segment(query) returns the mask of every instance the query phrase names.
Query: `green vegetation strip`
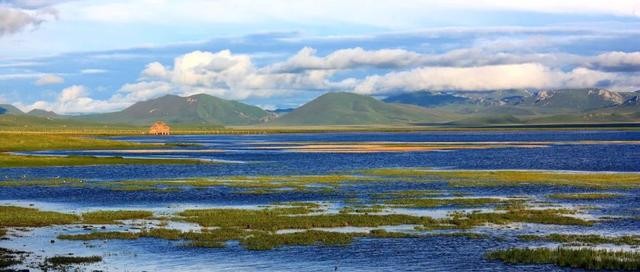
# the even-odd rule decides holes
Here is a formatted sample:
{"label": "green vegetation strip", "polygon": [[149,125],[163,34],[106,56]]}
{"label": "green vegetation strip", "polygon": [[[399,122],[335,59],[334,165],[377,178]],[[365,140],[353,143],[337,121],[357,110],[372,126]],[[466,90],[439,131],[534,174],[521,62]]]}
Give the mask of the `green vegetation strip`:
{"label": "green vegetation strip", "polygon": [[296,232],[282,234],[278,234],[271,232],[251,230],[246,230],[235,228],[220,228],[216,229],[205,230],[201,232],[182,232],[178,230],[170,229],[155,229],[145,230],[138,232],[94,232],[86,234],[59,235],[57,239],[70,240],[108,240],[112,239],[121,240],[133,240],[141,238],[156,238],[170,240],[183,240],[187,241],[186,245],[196,247],[211,247],[216,248],[223,247],[227,241],[234,240],[240,241],[243,246],[250,250],[267,250],[284,246],[299,246],[320,245],[333,246],[350,244],[354,238],[359,237],[384,238],[411,238],[417,236],[403,233],[389,232],[380,229],[372,231],[368,233],[345,233],[311,230],[307,230]]}
{"label": "green vegetation strip", "polygon": [[32,208],[27,208],[11,206],[0,206],[0,227],[41,227],[53,225],[75,224],[79,219],[79,217],[75,215],[56,212],[42,211]]}
{"label": "green vegetation strip", "polygon": [[553,264],[562,267],[580,268],[590,270],[604,270],[635,271],[640,270],[640,253],[636,252],[630,252],[614,251],[590,249],[586,248],[581,249],[559,248],[554,249],[546,248],[513,248],[509,249],[493,251],[486,254],[486,258],[493,260],[500,260],[509,264]]}
{"label": "green vegetation strip", "polygon": [[57,212],[47,211],[41,211],[37,209],[13,206],[0,206],[0,228],[9,227],[41,227],[53,225],[83,224],[115,224],[121,220],[144,219],[151,217],[153,214],[148,211],[100,211],[83,213],[81,216]]}
{"label": "green vegetation strip", "polygon": [[525,171],[501,170],[492,171],[470,170],[439,170],[412,168],[392,168],[390,169],[377,169],[367,170],[362,173],[369,175],[385,177],[405,178],[423,181],[443,181],[448,183],[452,186],[459,187],[498,186],[544,185],[557,186],[561,186],[584,187],[602,189],[607,188],[636,188],[640,187],[640,174],[634,173],[603,173],[561,172]]}
{"label": "green vegetation strip", "polygon": [[77,264],[84,264],[91,263],[100,262],[102,261],[102,257],[98,256],[89,256],[85,257],[79,256],[53,256],[55,257],[46,258],[46,262],[54,266],[61,266]]}
{"label": "green vegetation strip", "polygon": [[349,226],[358,227],[374,227],[386,225],[417,224],[424,224],[430,222],[431,218],[425,217],[421,217],[399,214],[378,215],[358,214],[331,214],[309,215],[301,214],[300,210],[284,209],[270,209],[256,210],[234,209],[202,209],[200,210],[186,210],[178,214],[186,221],[196,223],[204,227],[238,228],[259,230],[266,231],[273,231],[287,229],[303,229],[320,228],[343,227]]}
{"label": "green vegetation strip", "polygon": [[432,208],[446,206],[471,207],[479,207],[488,205],[493,204],[493,205],[500,204],[507,204],[513,202],[518,202],[518,200],[510,200],[495,198],[423,198],[419,199],[403,198],[399,198],[385,201],[385,205],[386,204],[394,205],[396,207],[419,208]]}
{"label": "green vegetation strip", "polygon": [[[55,179],[47,180],[28,180],[0,181],[0,187],[39,186],[88,186],[113,190],[170,192],[192,188],[226,187],[236,189],[238,193],[262,194],[269,193],[280,193],[284,191],[326,193],[334,192],[342,186],[371,182],[445,182],[454,187],[497,186],[512,186],[535,185],[585,187],[597,189],[616,188],[620,189],[633,188],[640,188],[640,173],[584,173],[525,171],[465,171],[452,170],[448,171],[421,169],[374,169],[365,171],[360,174],[295,175],[289,176],[229,176],[210,178],[199,178],[152,180],[132,180],[86,183],[76,180]],[[429,190],[409,190],[402,191],[372,194],[372,199],[394,202],[412,202],[407,204],[419,207],[426,207],[448,205],[456,205],[452,203],[434,203],[442,200],[423,200],[427,198],[443,197],[444,192]],[[549,197],[580,199],[590,199],[616,197],[620,195],[612,193],[584,193],[580,194],[554,194]],[[490,198],[479,198],[479,200],[463,200],[459,198],[452,201],[461,207],[467,204],[477,205],[481,202],[501,202]],[[140,163],[191,163],[184,160],[154,160],[140,159]],[[92,157],[77,158],[91,163]],[[114,158],[92,158],[95,159],[112,159],[116,162],[125,162]],[[452,192],[453,197],[461,194]]]}
{"label": "green vegetation strip", "polygon": [[523,235],[518,237],[521,239],[527,241],[549,241],[563,243],[572,243],[595,244],[603,244],[630,245],[635,246],[640,245],[640,235],[612,236],[591,235],[571,234],[550,234],[545,236],[531,235]]}
{"label": "green vegetation strip", "polygon": [[555,194],[552,194],[548,196],[548,197],[552,199],[571,200],[592,200],[607,199],[616,198],[621,196],[620,194],[612,193],[559,193]]}
{"label": "green vegetation strip", "polygon": [[67,150],[90,149],[126,149],[155,148],[162,147],[162,145],[141,144],[121,141],[106,140],[74,135],[56,134],[34,134],[4,133],[0,133],[0,152],[30,151],[47,150]]}
{"label": "green vegetation strip", "polygon": [[39,167],[62,166],[75,166],[98,165],[131,164],[193,164],[204,163],[203,161],[187,159],[139,159],[133,158],[111,157],[78,156],[28,156],[4,154],[0,154],[0,167]]}

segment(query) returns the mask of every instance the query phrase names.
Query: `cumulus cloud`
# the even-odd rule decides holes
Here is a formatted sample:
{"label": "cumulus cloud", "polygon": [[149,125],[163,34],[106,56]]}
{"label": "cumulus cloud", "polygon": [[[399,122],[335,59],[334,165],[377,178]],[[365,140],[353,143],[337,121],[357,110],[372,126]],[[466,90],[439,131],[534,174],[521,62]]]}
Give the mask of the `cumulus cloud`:
{"label": "cumulus cloud", "polygon": [[55,101],[37,101],[30,105],[17,104],[22,109],[28,111],[32,109],[42,109],[58,113],[67,114],[113,111],[128,105],[128,103],[117,103],[116,101],[98,100],[90,98],[86,87],[79,85],[73,85],[62,90]]}
{"label": "cumulus cloud", "polygon": [[[245,99],[251,97],[265,97],[283,93],[293,90],[304,89],[308,90],[337,88],[341,82],[331,82],[327,80],[335,72],[326,70],[302,70],[294,72],[276,70],[271,67],[259,68],[254,65],[250,56],[242,54],[234,54],[229,50],[224,50],[217,52],[195,51],[176,57],[172,66],[166,66],[157,62],[153,62],[147,65],[141,74],[141,82],[134,84],[138,86],[157,85],[161,83],[171,87],[174,93],[183,94],[189,94],[199,92],[217,95],[229,99]],[[140,91],[147,92],[143,87]]]}
{"label": "cumulus cloud", "polygon": [[636,72],[640,71],[640,52],[609,52],[598,55],[588,64],[593,68],[605,70],[609,71],[630,72]]}
{"label": "cumulus cloud", "polygon": [[70,1],[68,0],[0,0],[0,4],[4,4],[10,6],[22,8],[27,9],[37,9],[49,7],[55,4],[57,4],[63,2]]}
{"label": "cumulus cloud", "polygon": [[[124,84],[110,98],[103,100],[91,99],[85,87],[77,85],[62,90],[56,101],[50,102],[40,101],[30,106],[66,113],[93,112],[121,109],[134,103],[170,94],[185,96],[200,93],[205,93],[227,99],[240,100],[292,95],[302,91],[348,91],[373,95],[424,90],[461,90],[474,91],[525,88],[541,89],[602,87],[617,90],[634,90],[640,83],[639,73],[627,72],[623,73],[609,71],[609,67],[623,67],[635,65],[637,53],[614,52],[590,57],[572,55],[495,53],[482,57],[482,51],[471,49],[454,50],[440,54],[426,54],[400,49],[367,50],[360,48],[341,49],[320,57],[314,49],[306,47],[285,60],[260,67],[255,65],[250,55],[232,53],[229,49],[216,52],[195,51],[175,57],[172,63],[150,62],[140,73],[138,81]],[[51,75],[42,75],[39,82],[57,82]],[[569,70],[562,66],[569,60],[572,66]],[[364,68],[362,71],[352,72]]]}
{"label": "cumulus cloud", "polygon": [[337,50],[324,57],[317,57],[315,48],[305,47],[296,54],[284,62],[276,64],[268,68],[270,71],[291,72],[295,72],[303,70],[325,70],[348,69],[361,67],[394,68],[412,66],[418,65],[426,61],[425,57],[418,53],[401,49],[393,49],[365,50],[359,47],[346,49]]}
{"label": "cumulus cloud", "polygon": [[425,67],[399,72],[393,72],[382,75],[375,75],[367,77],[356,85],[353,91],[363,94],[381,94],[397,92],[407,92],[423,90],[494,90],[516,88],[533,88],[537,89],[550,88],[571,88],[604,87],[632,88],[637,82],[629,78],[617,74],[591,70],[586,68],[577,68],[568,72],[557,69],[553,69],[537,63],[527,63],[523,64],[497,65],[470,67]]}
{"label": "cumulus cloud", "polygon": [[52,74],[45,74],[40,77],[35,81],[35,85],[40,86],[58,84],[64,83],[64,79],[60,76]]}
{"label": "cumulus cloud", "polygon": [[38,9],[34,10],[18,8],[15,8],[11,6],[4,6],[0,5],[0,37],[6,35],[16,33],[29,28],[36,28],[42,23],[48,20],[55,19],[57,16],[57,11],[53,9],[49,8]]}

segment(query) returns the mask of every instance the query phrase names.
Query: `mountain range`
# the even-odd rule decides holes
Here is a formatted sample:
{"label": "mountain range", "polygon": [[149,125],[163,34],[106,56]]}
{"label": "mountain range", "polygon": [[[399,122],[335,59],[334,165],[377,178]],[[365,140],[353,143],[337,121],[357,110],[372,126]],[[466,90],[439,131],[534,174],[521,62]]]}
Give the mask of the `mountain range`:
{"label": "mountain range", "polygon": [[589,123],[640,122],[640,92],[616,92],[603,89],[529,90],[515,89],[495,91],[459,91],[437,92],[421,91],[388,96],[381,100],[370,96],[339,92],[326,93],[295,109],[267,111],[255,106],[202,94],[185,97],[170,95],[136,103],[125,109],[117,112],[92,114],[74,116],[60,115],[53,112],[36,109],[26,113],[11,105],[0,105],[0,126],[11,124],[20,125],[21,120],[34,124],[41,122],[49,124],[92,124],[134,126],[146,126],[160,119],[174,126],[200,126],[207,127],[257,125],[266,126],[363,125],[390,125],[425,124],[463,126],[476,126],[510,124]]}

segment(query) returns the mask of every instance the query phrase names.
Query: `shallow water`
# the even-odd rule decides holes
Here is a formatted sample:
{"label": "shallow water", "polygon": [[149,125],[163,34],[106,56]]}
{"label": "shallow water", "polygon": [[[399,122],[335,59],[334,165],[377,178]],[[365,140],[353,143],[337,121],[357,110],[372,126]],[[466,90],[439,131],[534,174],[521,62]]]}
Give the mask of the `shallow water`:
{"label": "shallow water", "polygon": [[[267,251],[249,251],[234,242],[221,249],[186,247],[180,242],[146,238],[132,241],[57,241],[51,245],[49,241],[61,233],[85,233],[79,226],[49,227],[13,233],[10,240],[0,242],[0,247],[32,251],[34,261],[57,254],[102,255],[105,262],[83,268],[113,271],[314,271],[350,271],[571,271],[548,265],[514,266],[484,259],[483,254],[488,250],[513,246],[550,244],[520,241],[514,238],[519,234],[580,233],[618,235],[639,234],[640,227],[640,190],[609,190],[623,194],[618,198],[595,200],[557,200],[545,198],[550,193],[591,192],[587,189],[547,186],[484,187],[476,188],[449,188],[445,182],[424,183],[406,182],[399,178],[388,182],[358,183],[340,186],[338,190],[328,193],[291,191],[268,194],[241,194],[229,188],[218,187],[161,192],[151,191],[116,191],[98,188],[40,187],[8,187],[0,189],[0,203],[77,213],[101,209],[146,209],[165,216],[185,209],[214,207],[255,208],[279,202],[300,201],[320,202],[336,213],[348,199],[357,198],[367,202],[372,194],[406,190],[437,190],[449,195],[454,192],[476,197],[506,197],[523,196],[546,205],[580,208],[579,216],[596,219],[607,216],[623,217],[615,220],[600,220],[591,227],[526,224],[481,227],[471,231],[488,234],[488,239],[431,236],[405,239],[381,239],[357,238],[352,245],[340,247],[313,246],[285,247]],[[32,153],[43,155],[86,155],[170,158],[192,158],[221,161],[214,164],[180,165],[128,165],[26,168],[0,168],[0,179],[45,178],[79,178],[95,182],[111,180],[202,177],[233,175],[264,175],[321,174],[389,167],[425,167],[467,169],[532,169],[543,170],[640,172],[640,132],[612,131],[478,132],[467,132],[370,133],[290,134],[266,135],[138,137],[115,137],[124,141],[199,144],[191,146],[159,151],[44,151]],[[548,146],[536,148],[498,148],[441,152],[365,153],[310,153],[292,152],[285,149],[263,149],[259,146],[325,142],[355,142],[360,141],[417,142],[549,142]],[[441,207],[430,209],[397,208],[384,211],[441,218],[456,210],[491,210],[491,208],[472,208]],[[411,232],[413,228],[400,226],[398,230]],[[592,141],[623,141],[614,143],[600,143]],[[585,145],[579,141],[591,141]]]}

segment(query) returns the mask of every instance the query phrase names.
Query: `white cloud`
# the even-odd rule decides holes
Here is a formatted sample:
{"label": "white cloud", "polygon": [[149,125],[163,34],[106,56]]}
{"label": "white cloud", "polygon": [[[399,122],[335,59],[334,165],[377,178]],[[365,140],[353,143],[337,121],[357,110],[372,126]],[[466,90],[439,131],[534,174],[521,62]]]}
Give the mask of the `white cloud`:
{"label": "white cloud", "polygon": [[[297,89],[323,89],[336,87],[339,83],[328,82],[328,78],[333,75],[333,71],[317,70],[309,70],[293,72],[285,72],[275,71],[271,67],[263,68],[257,68],[253,63],[249,55],[235,54],[228,50],[224,50],[217,52],[195,51],[176,57],[171,68],[157,62],[149,63],[141,74],[141,81],[135,85],[149,85],[163,83],[171,87],[174,93],[179,94],[207,93],[230,99],[240,100],[252,97],[267,97],[288,92]],[[143,87],[140,92],[148,92]]]}
{"label": "white cloud", "polygon": [[590,62],[590,66],[602,69],[616,71],[640,71],[640,52],[609,52],[598,55]]}
{"label": "white cloud", "polygon": [[114,101],[96,100],[89,97],[86,87],[79,85],[73,85],[62,90],[55,101],[51,102],[47,101],[37,101],[30,105],[17,104],[22,110],[27,111],[34,109],[42,109],[58,113],[65,114],[114,111],[128,105],[128,103],[118,103]]}
{"label": "white cloud", "polygon": [[34,10],[30,10],[8,7],[0,5],[0,37],[9,34],[13,34],[28,28],[35,28],[45,21],[50,20],[56,17],[56,11],[51,9]]}
{"label": "white cloud", "polygon": [[596,71],[585,68],[577,68],[568,72],[550,68],[536,63],[527,63],[523,64],[495,65],[471,67],[426,67],[405,71],[388,73],[382,76],[378,75],[368,76],[355,87],[355,92],[363,94],[381,94],[395,92],[408,92],[422,90],[491,90],[517,88],[579,88],[594,87],[606,84],[606,87],[611,87],[627,89],[632,89],[636,83],[633,79],[611,73]]}
{"label": "white cloud", "polygon": [[261,1],[246,0],[224,1],[193,0],[187,1],[146,0],[136,1],[113,0],[109,1],[84,1],[70,2],[59,7],[67,17],[85,21],[125,23],[139,22],[160,24],[168,22],[195,23],[215,23],[250,24],[268,22],[285,22],[295,24],[301,24],[319,22],[349,23],[360,25],[378,26],[384,28],[414,27],[425,20],[425,16],[447,21],[451,11],[465,11],[469,10],[490,11],[494,10],[521,11],[568,14],[602,14],[624,16],[640,16],[640,4],[635,0],[567,0],[563,1],[549,0],[527,1],[493,0],[468,1],[462,0],[441,1],[435,0],[406,0],[402,1],[386,0],[377,0],[374,5],[368,0],[328,0],[324,1],[308,0],[283,0]]}
{"label": "white cloud", "polygon": [[109,71],[105,69],[88,68],[90,69],[84,69],[80,70],[80,73],[83,74],[99,74],[106,73]]}
{"label": "white cloud", "polygon": [[274,71],[293,72],[301,70],[326,70],[347,69],[363,67],[394,68],[412,66],[419,64],[425,61],[425,57],[415,52],[399,49],[365,50],[359,47],[346,49],[337,50],[324,57],[320,57],[316,56],[316,50],[309,47],[305,47],[285,62],[276,64],[268,68]]}
{"label": "white cloud", "polygon": [[[39,101],[29,107],[38,107],[63,113],[97,112],[121,109],[134,103],[170,94],[186,96],[200,93],[204,93],[227,99],[238,100],[291,96],[301,91],[351,91],[363,94],[382,94],[423,90],[490,90],[520,88],[548,89],[561,88],[605,87],[615,90],[636,90],[640,84],[639,73],[629,72],[619,73],[595,69],[588,64],[598,62],[600,66],[617,66],[634,65],[637,57],[635,53],[613,52],[591,57],[566,54],[522,54],[493,52],[489,55],[482,50],[474,48],[450,51],[443,54],[430,55],[399,49],[365,50],[361,48],[341,49],[324,56],[318,56],[313,48],[304,48],[295,55],[281,62],[259,67],[254,64],[250,55],[234,54],[229,49],[216,52],[196,51],[177,56],[170,65],[151,61],[141,72],[138,81],[122,85],[118,91],[108,99],[101,100],[91,99],[85,86],[75,85],[62,90],[57,100],[50,102]],[[362,68],[370,74],[348,77],[344,75],[359,75],[363,73],[348,74],[353,70]],[[575,68],[569,70],[560,69],[569,61]],[[42,81],[51,80],[50,75],[40,75]],[[386,71],[381,74],[371,74],[371,71]],[[372,67],[387,69],[366,70]],[[11,78],[28,75],[11,75]]]}
{"label": "white cloud", "polygon": [[52,74],[45,74],[38,78],[35,82],[36,85],[39,86],[49,85],[58,84],[64,83],[64,79],[60,76]]}

